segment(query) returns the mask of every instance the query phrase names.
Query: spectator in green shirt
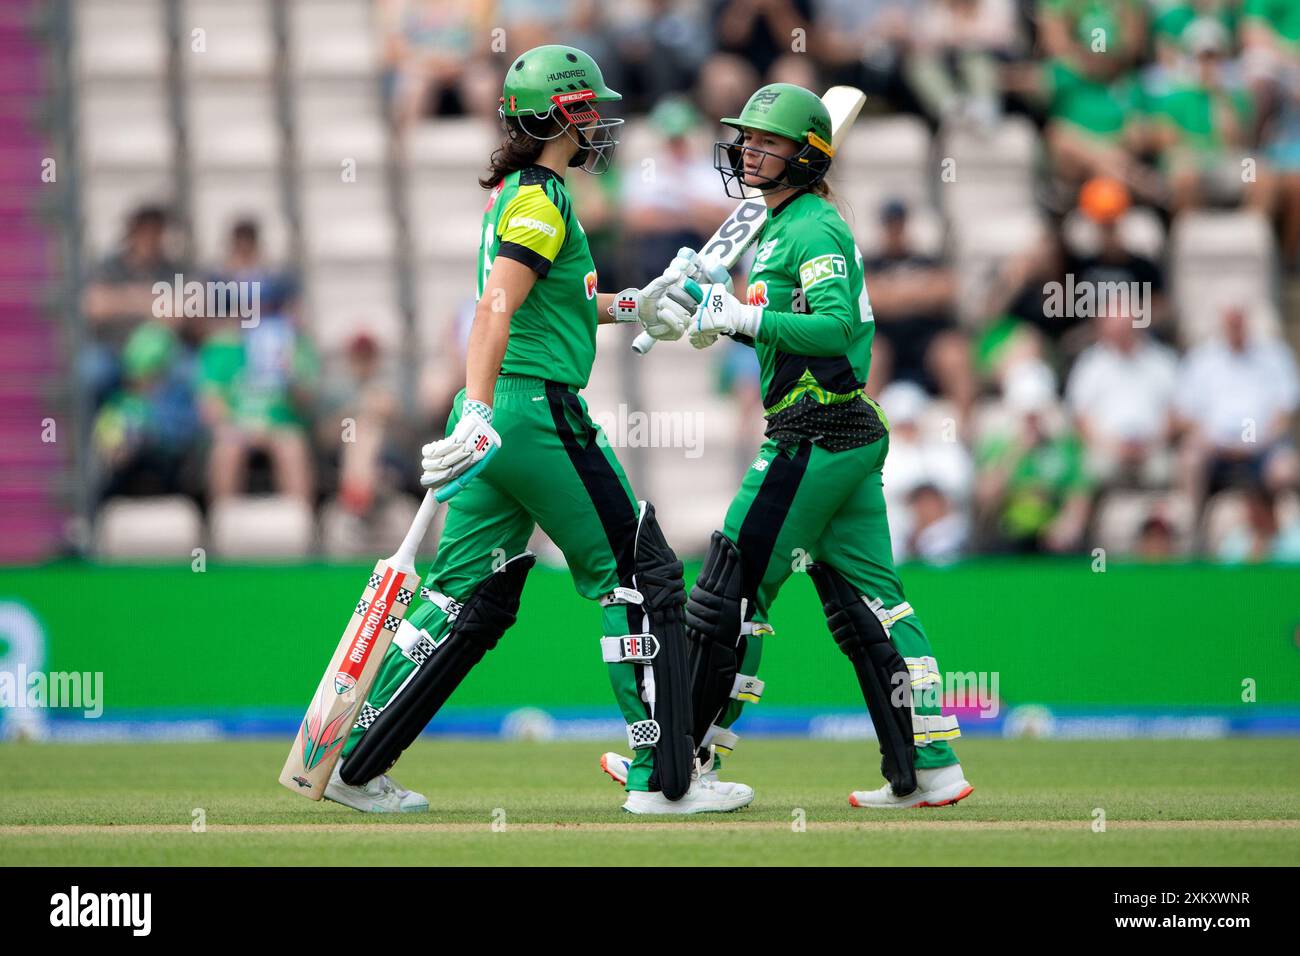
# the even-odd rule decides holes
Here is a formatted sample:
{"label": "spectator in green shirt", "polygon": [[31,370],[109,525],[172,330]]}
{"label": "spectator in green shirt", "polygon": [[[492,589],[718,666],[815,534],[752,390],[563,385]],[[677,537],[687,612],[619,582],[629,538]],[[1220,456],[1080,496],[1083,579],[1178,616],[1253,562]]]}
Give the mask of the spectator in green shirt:
{"label": "spectator in green shirt", "polygon": [[1050,371],[1041,363],[1030,361],[1015,365],[1007,374],[1005,396],[1008,419],[1006,427],[993,430],[976,444],[977,471],[976,498],[981,524],[1001,548],[1020,553],[1070,553],[1081,549],[1091,509],[1092,487],[1084,463],[1084,448],[1060,412]]}
{"label": "spectator in green shirt", "polygon": [[213,501],[243,492],[249,459],[254,452],[263,451],[271,461],[274,491],[297,497],[310,504],[314,494],[312,459],[302,410],[308,407],[317,372],[316,355],[306,339],[285,316],[264,316],[254,328],[226,330],[209,338],[199,351],[199,387],[204,417],[213,435],[208,467],[209,493]]}
{"label": "spectator in green shirt", "polygon": [[1137,161],[1133,152],[1141,145],[1143,96],[1135,71],[1147,41],[1145,11],[1135,0],[1039,0],[1040,43],[1048,58],[1025,68],[1008,68],[1003,75],[1006,89],[1042,100],[1048,115],[1045,138],[1053,166],[1069,192],[1087,179],[1102,176],[1123,181],[1139,198],[1152,202],[1163,202],[1164,188],[1161,179]]}
{"label": "spectator in green shirt", "polygon": [[1174,212],[1214,203],[1235,203],[1242,198],[1245,185],[1242,162],[1253,122],[1252,105],[1245,90],[1231,87],[1223,74],[1229,39],[1226,31],[1216,19],[1202,18],[1194,21],[1184,30],[1183,39],[1188,55],[1194,59],[1193,75],[1151,103],[1152,144],[1159,150],[1160,164],[1169,177],[1172,190],[1171,206]]}

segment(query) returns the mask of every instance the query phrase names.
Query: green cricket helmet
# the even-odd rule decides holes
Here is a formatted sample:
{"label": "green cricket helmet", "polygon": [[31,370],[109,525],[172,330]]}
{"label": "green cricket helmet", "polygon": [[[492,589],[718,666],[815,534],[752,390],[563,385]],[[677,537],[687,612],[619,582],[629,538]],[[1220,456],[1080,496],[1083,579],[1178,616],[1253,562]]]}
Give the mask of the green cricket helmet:
{"label": "green cricket helmet", "polygon": [[[721,173],[727,193],[734,198],[744,198],[744,188],[748,186],[764,191],[790,187],[801,189],[809,188],[824,180],[834,154],[830,116],[825,104],[811,91],[793,84],[775,83],[762,87],[751,96],[738,117],[722,118],[721,123],[739,130],[735,141],[715,143],[715,167]],[[791,140],[800,146],[792,156],[776,158],[783,160],[785,168],[782,174],[774,177],[753,177],[761,181],[746,183],[744,161],[747,151],[767,157],[777,154],[744,144],[745,129],[753,129],[775,134]]]}
{"label": "green cricket helmet", "polygon": [[499,112],[512,136],[521,135],[540,140],[549,140],[565,133],[580,147],[568,165],[599,174],[607,169],[618,141],[611,132],[623,123],[622,118],[602,118],[595,107],[595,103],[620,101],[622,95],[606,85],[600,70],[592,57],[577,48],[561,45],[543,45],[522,53],[508,69],[504,83]]}

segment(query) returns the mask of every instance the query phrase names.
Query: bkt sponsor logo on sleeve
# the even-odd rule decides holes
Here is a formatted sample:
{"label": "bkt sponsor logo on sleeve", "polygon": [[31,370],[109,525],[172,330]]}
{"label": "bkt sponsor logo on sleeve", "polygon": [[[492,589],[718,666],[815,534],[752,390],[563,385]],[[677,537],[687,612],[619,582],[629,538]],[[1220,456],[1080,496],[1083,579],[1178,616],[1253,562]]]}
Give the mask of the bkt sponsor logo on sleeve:
{"label": "bkt sponsor logo on sleeve", "polygon": [[826,254],[806,261],[800,267],[800,280],[805,291],[823,280],[837,278],[844,278],[848,275],[845,257],[837,254]]}
{"label": "bkt sponsor logo on sleeve", "polygon": [[83,893],[77,885],[73,885],[68,893],[56,893],[51,898],[50,924],[54,927],[120,927],[131,928],[133,936],[148,936],[151,931],[152,898],[150,893]]}

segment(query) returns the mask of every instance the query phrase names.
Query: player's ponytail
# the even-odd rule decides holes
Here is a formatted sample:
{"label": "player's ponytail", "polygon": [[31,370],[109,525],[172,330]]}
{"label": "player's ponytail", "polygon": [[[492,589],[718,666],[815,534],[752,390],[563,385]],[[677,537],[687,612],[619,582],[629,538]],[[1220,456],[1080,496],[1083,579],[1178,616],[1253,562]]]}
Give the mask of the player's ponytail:
{"label": "player's ponytail", "polygon": [[[506,117],[504,121],[506,136],[490,157],[488,174],[478,180],[483,189],[494,189],[508,175],[536,163],[548,138],[540,138],[534,135],[532,130],[525,130],[517,117]],[[547,124],[553,128],[553,123],[548,119]]]}

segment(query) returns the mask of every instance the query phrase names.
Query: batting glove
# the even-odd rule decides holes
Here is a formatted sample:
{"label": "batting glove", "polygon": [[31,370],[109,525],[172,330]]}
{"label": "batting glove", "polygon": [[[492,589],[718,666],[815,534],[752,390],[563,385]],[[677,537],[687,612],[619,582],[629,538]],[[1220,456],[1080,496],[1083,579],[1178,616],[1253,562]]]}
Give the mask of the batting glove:
{"label": "batting glove", "polygon": [[693,293],[698,289],[700,296],[700,303],[694,317],[693,332],[701,335],[705,333],[738,334],[757,339],[763,316],[763,308],[744,304],[728,290],[724,284],[716,283],[694,288],[688,282],[687,289]]}
{"label": "batting glove", "polygon": [[451,435],[422,447],[422,476],[420,482],[425,489],[439,489],[454,482],[483,463],[501,447],[501,438],[491,426],[492,408],[484,403],[466,399],[462,406],[462,415]]}

